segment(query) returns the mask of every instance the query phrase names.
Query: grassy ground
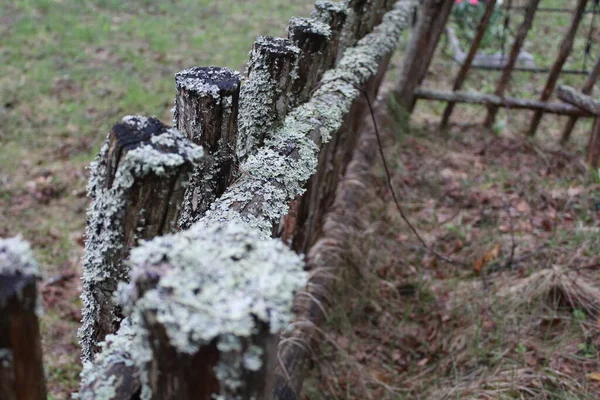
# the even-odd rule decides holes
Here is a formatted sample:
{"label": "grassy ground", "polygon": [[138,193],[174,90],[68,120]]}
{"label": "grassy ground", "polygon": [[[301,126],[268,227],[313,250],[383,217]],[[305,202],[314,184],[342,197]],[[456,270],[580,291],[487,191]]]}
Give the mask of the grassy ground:
{"label": "grassy ground", "polygon": [[[500,112],[494,131],[489,132],[479,126],[486,114],[486,107],[460,105],[454,111],[451,130],[441,133],[438,126],[445,104],[422,101],[413,114],[409,129],[401,116],[394,113],[384,129],[388,142],[384,145],[386,157],[392,168],[392,182],[404,211],[430,247],[456,261],[449,264],[430,254],[410,231],[393,203],[380,160],[375,165],[367,189],[372,199],[359,210],[364,224],[349,237],[350,266],[335,303],[315,352],[314,368],[305,386],[307,399],[595,399],[600,397],[600,283],[598,247],[600,243],[599,184],[596,171],[588,171],[582,160],[590,123],[580,123],[567,147],[556,144],[566,118],[545,116],[534,140],[523,136],[532,113],[528,112]],[[534,55],[537,66],[551,66],[560,38],[569,25],[570,15],[544,14],[537,21],[524,47]],[[458,69],[445,55],[440,47],[424,85],[436,88],[450,88]],[[538,98],[547,75],[515,73],[508,91],[512,96]],[[499,73],[473,70],[464,88],[492,92]],[[578,39],[567,68],[582,67],[582,39]],[[584,76],[562,76],[559,82],[579,86]],[[575,2],[542,1],[542,7],[572,6]],[[588,16],[582,26],[589,28],[592,16]],[[520,21],[513,17],[514,32]]]}
{"label": "grassy ground", "polygon": [[31,242],[44,274],[42,287],[46,312],[41,322],[50,390],[55,399],[65,398],[75,387],[80,369],[75,334],[80,318],[79,289],[80,259],[87,201],[85,196],[86,166],[96,153],[108,130],[122,115],[132,114],[155,115],[168,123],[174,94],[174,74],[184,68],[201,65],[216,65],[242,69],[255,35],[283,35],[289,17],[309,14],[313,0],[276,1],[196,0],[157,1],[141,0],[98,0],[81,2],[77,0],[0,0],[0,176],[0,237],[21,234]]}

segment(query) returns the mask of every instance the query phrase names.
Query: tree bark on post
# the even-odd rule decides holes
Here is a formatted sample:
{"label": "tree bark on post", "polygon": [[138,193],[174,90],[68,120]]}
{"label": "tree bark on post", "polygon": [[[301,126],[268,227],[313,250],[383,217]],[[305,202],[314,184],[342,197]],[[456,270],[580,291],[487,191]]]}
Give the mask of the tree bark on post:
{"label": "tree bark on post", "polygon": [[294,43],[300,50],[298,65],[298,76],[294,81],[289,94],[292,98],[292,105],[296,106],[303,103],[310,98],[310,94],[315,87],[325,71],[331,67],[330,51],[332,44],[332,32],[329,26],[315,19],[301,18],[292,18],[288,26],[288,39]]}
{"label": "tree bark on post", "polygon": [[[547,81],[540,97],[540,101],[546,101],[550,98],[558,80],[561,71],[563,66],[571,52],[573,46],[575,35],[584,14],[588,1],[589,0],[578,0],[577,6],[573,14],[571,24],[568,31],[560,45],[558,57],[553,65]],[[529,129],[527,133],[530,136],[534,136],[543,115],[542,111],[537,110],[534,114],[531,121]]]}
{"label": "tree bark on post", "polygon": [[324,23],[329,26],[331,32],[330,45],[328,49],[328,53],[326,57],[328,68],[333,67],[341,57],[342,53],[345,48],[342,44],[342,37],[344,28],[348,19],[348,9],[342,2],[321,1],[317,1],[311,16],[315,19]]}
{"label": "tree bark on post", "polygon": [[396,102],[410,113],[413,109],[416,101],[414,94],[416,88],[421,84],[425,77],[440,38],[454,4],[454,0],[425,0],[421,7],[416,26],[413,33],[406,52],[399,79],[397,83],[394,96]]}
{"label": "tree bark on post", "polygon": [[31,253],[28,243],[17,237],[10,239],[0,239],[0,398],[4,400],[46,400],[46,389],[38,317],[41,311],[40,299],[37,290],[37,281],[39,277],[39,268]]}
{"label": "tree bark on post", "polygon": [[290,107],[290,98],[289,93],[298,70],[298,59],[301,51],[288,39],[269,37],[258,37],[253,46],[248,64],[248,75],[247,82],[242,86],[240,94],[239,123],[239,131],[237,147],[237,155],[242,163],[262,146],[269,132],[281,125]]}
{"label": "tree bark on post", "polygon": [[207,157],[195,169],[185,192],[184,200],[178,218],[178,229],[187,229],[194,222],[203,216],[214,200],[222,194],[237,174],[235,150],[237,141],[238,110],[241,75],[237,72],[228,68],[206,67],[197,67],[178,72],[175,78],[177,90],[175,101],[174,118],[175,127],[184,134],[194,143],[203,147]]}
{"label": "tree bark on post", "polygon": [[83,350],[83,359],[89,361],[99,349],[96,345],[108,335],[117,331],[122,317],[120,306],[114,302],[113,295],[119,281],[128,281],[129,269],[124,263],[130,250],[140,239],[147,240],[159,235],[173,231],[187,181],[194,165],[200,162],[203,149],[192,144],[180,133],[173,129],[168,128],[156,119],[130,115],[112,128],[106,142],[92,167],[88,188],[92,203],[88,211],[88,223],[86,229],[86,242],[84,251],[82,300],[84,305],[82,323],[79,334]]}
{"label": "tree bark on post", "polygon": [[[515,40],[511,49],[508,61],[503,70],[501,76],[496,85],[495,95],[502,97],[510,80],[512,72],[517,60],[518,56],[533,22],[534,17],[538,7],[540,0],[529,0],[528,6],[524,16],[524,19],[518,30]],[[494,123],[498,108],[497,106],[489,106],[487,115],[483,125],[490,129]]]}
{"label": "tree bark on post", "polygon": [[[582,87],[581,93],[588,95],[591,94],[594,86],[596,82],[600,76],[600,58],[599,56],[591,72],[586,79]],[[568,122],[565,127],[562,133],[560,143],[565,144],[569,139],[572,131],[579,117],[570,117]]]}

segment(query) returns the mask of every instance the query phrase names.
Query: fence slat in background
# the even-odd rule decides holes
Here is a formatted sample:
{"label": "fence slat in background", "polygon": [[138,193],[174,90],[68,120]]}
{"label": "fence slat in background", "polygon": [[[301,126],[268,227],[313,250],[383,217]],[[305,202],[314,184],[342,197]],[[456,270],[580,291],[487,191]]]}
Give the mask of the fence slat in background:
{"label": "fence slat in background", "polygon": [[[540,0],[529,0],[526,12],[525,12],[523,21],[519,27],[515,39],[510,51],[508,61],[504,67],[501,76],[496,85],[495,95],[502,97],[509,83],[512,72],[524,42],[533,22]],[[490,129],[495,121],[498,109],[497,106],[492,105],[488,107],[488,112],[483,125]]]}
{"label": "fence slat in background", "polygon": [[[588,2],[588,0],[578,0],[577,6],[573,14],[571,24],[567,33],[563,39],[559,48],[559,53],[553,65],[544,88],[540,97],[540,101],[546,101],[550,98],[558,80],[561,71],[566,61],[572,50],[575,36]],[[534,136],[544,113],[539,110],[534,112],[527,133],[530,136]]]}

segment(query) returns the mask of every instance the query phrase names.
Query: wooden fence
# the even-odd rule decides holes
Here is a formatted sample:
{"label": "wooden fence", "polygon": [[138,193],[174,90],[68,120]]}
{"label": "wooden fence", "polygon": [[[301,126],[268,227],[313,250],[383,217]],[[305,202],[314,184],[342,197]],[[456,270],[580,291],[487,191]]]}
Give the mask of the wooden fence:
{"label": "wooden fence", "polygon": [[[582,102],[551,102],[550,99],[555,90],[560,75],[567,59],[571,53],[576,35],[584,14],[597,11],[585,8],[593,1],[578,0],[572,11],[572,18],[568,29],[560,44],[558,54],[549,71],[548,77],[538,100],[513,98],[505,94],[525,40],[537,13],[552,11],[539,7],[540,0],[527,0],[526,7],[521,7],[524,15],[504,64],[500,67],[501,75],[496,84],[494,94],[460,91],[478,54],[479,47],[488,27],[493,12],[498,2],[494,0],[488,0],[485,10],[477,27],[470,47],[454,80],[452,91],[433,90],[421,87],[434,54],[435,50],[455,2],[454,0],[423,0],[421,14],[405,58],[401,76],[396,89],[396,100],[411,113],[417,99],[443,101],[447,104],[441,120],[441,128],[447,127],[456,103],[479,104],[487,106],[487,115],[483,124],[488,128],[493,125],[499,108],[534,110],[527,132],[531,136],[535,135],[542,117],[546,113],[570,116],[562,134],[561,143],[568,141],[577,120],[582,117],[598,117],[597,113],[591,111],[590,107],[581,107]],[[589,140],[587,160],[591,168],[598,168],[600,153],[600,141],[597,137],[598,125],[596,121]],[[581,95],[589,95],[600,74],[600,57],[589,72],[581,91]],[[564,97],[557,93],[560,99],[565,101]]]}
{"label": "wooden fence", "polygon": [[[83,353],[84,368],[78,399],[298,399],[314,328],[322,319],[334,279],[323,238],[325,215],[336,199],[336,190],[350,161],[367,108],[364,93],[374,99],[402,31],[409,25],[416,4],[409,0],[349,0],[341,3],[317,1],[311,18],[292,18],[286,38],[258,37],[252,48],[246,77],[227,68],[197,67],[177,73],[173,128],[153,118],[127,116],[113,127],[92,166],[88,192],[92,200],[88,213],[83,269],[83,320],[79,335]],[[0,242],[0,399],[46,399],[36,310],[35,267],[25,244],[15,238]]]}

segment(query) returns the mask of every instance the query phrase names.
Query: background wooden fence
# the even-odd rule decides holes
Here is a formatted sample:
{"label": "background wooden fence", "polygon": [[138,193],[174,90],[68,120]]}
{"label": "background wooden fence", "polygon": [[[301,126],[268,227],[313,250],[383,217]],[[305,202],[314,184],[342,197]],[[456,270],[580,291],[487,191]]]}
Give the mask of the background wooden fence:
{"label": "background wooden fence", "polygon": [[[286,38],[259,37],[252,48],[246,76],[226,68],[202,67],[187,69],[177,74],[173,129],[154,118],[128,116],[113,127],[92,167],[88,189],[92,202],[89,210],[83,266],[83,321],[79,334],[83,352],[84,367],[79,399],[205,399],[298,398],[312,335],[321,318],[334,280],[316,243],[323,233],[324,215],[334,202],[337,187],[349,163],[366,110],[365,94],[374,99],[402,31],[409,25],[415,4],[407,0],[351,0],[341,3],[317,1],[311,18],[292,18]],[[36,300],[34,263],[24,244],[17,240],[0,242],[0,306],[16,312],[3,312],[0,327],[1,354],[0,398],[45,399],[45,391],[35,304]],[[285,338],[279,341],[279,333],[286,330]]]}
{"label": "background wooden fence", "polygon": [[[494,123],[499,108],[534,110],[526,134],[534,136],[544,113],[570,116],[562,134],[561,143],[567,142],[577,120],[582,117],[590,117],[597,118],[598,114],[588,107],[581,107],[582,102],[573,102],[558,94],[559,98],[565,102],[550,102],[567,59],[572,52],[574,40],[577,34],[584,14],[590,12],[597,12],[596,8],[590,9],[593,1],[578,0],[572,10],[566,9],[557,10],[540,7],[540,0],[527,0],[525,6],[514,7],[523,10],[523,20],[518,29],[505,61],[501,67],[501,74],[496,83],[494,93],[464,92],[461,89],[478,53],[479,47],[489,25],[491,16],[498,4],[496,0],[489,0],[477,27],[470,47],[454,80],[452,91],[445,91],[421,87],[436,48],[455,2],[451,0],[423,0],[421,15],[408,48],[402,73],[396,92],[396,100],[411,112],[417,99],[442,101],[448,102],[441,120],[441,127],[446,129],[456,103],[479,104],[487,106],[487,115],[483,124],[490,129]],[[560,42],[558,54],[551,67],[546,81],[538,100],[516,98],[505,95],[524,43],[536,16],[541,12],[557,12],[571,11],[572,16],[569,28]],[[588,143],[587,158],[588,163],[593,169],[598,167],[600,155],[597,123],[595,123]],[[589,95],[600,74],[600,59],[598,59],[588,75],[581,89],[581,95]],[[507,7],[511,7],[509,1]]]}

